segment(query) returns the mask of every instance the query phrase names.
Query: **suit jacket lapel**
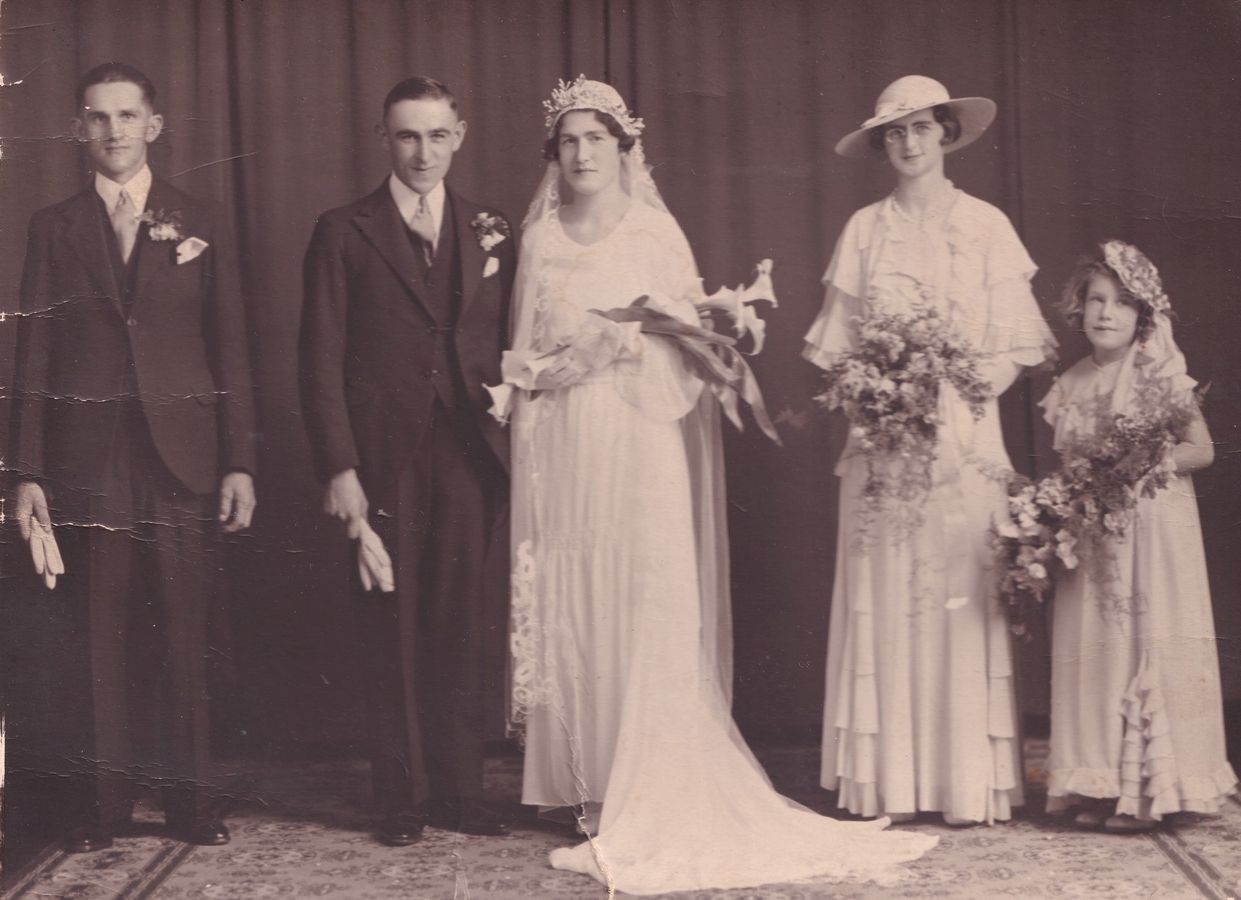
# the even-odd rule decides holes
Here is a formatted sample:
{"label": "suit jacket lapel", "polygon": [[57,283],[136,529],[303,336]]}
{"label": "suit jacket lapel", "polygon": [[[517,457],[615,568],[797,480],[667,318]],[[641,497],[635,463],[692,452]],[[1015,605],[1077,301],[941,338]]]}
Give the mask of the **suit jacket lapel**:
{"label": "suit jacket lapel", "polygon": [[446,199],[452,204],[456,229],[456,236],[460,253],[462,280],[462,288],[460,314],[464,315],[472,300],[481,279],[482,269],[485,264],[485,255],[474,234],[471,222],[475,211],[470,205],[458,199],[450,190]]}
{"label": "suit jacket lapel", "polygon": [[[135,274],[133,304],[137,305],[144,293],[143,287],[155,279],[173,263],[177,241],[152,241],[149,237],[149,226],[144,223],[139,227],[135,243],[137,272]],[[166,214],[180,213],[182,221],[181,231],[185,231],[185,211],[182,204],[173,201],[167,184],[155,178],[146,202],[146,210],[162,211]],[[140,243],[144,244],[139,252],[136,246]]]}
{"label": "suit jacket lapel", "polygon": [[414,248],[408,236],[407,228],[401,217],[385,181],[381,187],[368,198],[368,202],[354,216],[354,222],[380,255],[400,278],[406,287],[421,306],[435,320],[434,313],[418,292],[422,282],[422,271],[415,256]]}
{"label": "suit jacket lapel", "polygon": [[107,234],[103,229],[111,229],[111,224],[103,215],[93,184],[73,199],[62,214],[68,220],[65,237],[96,284],[101,294],[108,296],[118,312],[122,313],[120,291],[106,243]]}

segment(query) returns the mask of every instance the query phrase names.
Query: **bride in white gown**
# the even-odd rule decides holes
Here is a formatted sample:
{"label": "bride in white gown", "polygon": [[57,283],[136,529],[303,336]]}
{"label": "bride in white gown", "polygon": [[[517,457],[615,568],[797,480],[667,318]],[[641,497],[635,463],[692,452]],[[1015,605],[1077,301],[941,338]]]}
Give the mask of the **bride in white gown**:
{"label": "bride in white gown", "polygon": [[673,340],[623,313],[637,298],[693,327],[699,322],[694,300],[704,300],[690,247],[642,164],[640,128],[612,87],[580,78],[556,91],[548,104],[548,171],[526,221],[519,265],[514,349],[504,355],[505,386],[496,390],[498,413],[513,411],[513,717],[526,734],[523,803],[577,809],[591,840],[551,853],[552,866],[586,873],[619,891],[642,894],[804,880],[895,881],[907,874],[898,864],[918,858],[936,843],[934,836],[885,829],[888,820],[849,824],[818,815],[777,794],[735,728],[729,710],[731,677],[726,524],[717,398]]}

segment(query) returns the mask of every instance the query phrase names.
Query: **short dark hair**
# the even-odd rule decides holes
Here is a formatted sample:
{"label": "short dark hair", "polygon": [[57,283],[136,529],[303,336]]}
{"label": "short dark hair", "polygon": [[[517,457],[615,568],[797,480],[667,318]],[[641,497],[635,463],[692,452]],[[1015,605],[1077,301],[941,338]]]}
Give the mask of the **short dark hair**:
{"label": "short dark hair", "polygon": [[[961,124],[952,108],[944,103],[932,107],[933,118],[943,127],[945,134],[940,143],[944,145],[952,144],[960,138],[962,130]],[[885,135],[890,123],[874,127],[869,134],[869,142],[872,149],[882,152],[885,148]]]}
{"label": "short dark hair", "polygon": [[[620,152],[629,152],[637,143],[637,137],[626,133],[614,116],[603,111],[590,109],[570,110],[565,112],[594,112],[597,121],[604,125],[610,134],[618,139]],[[561,126],[564,116],[562,115],[556,122],[553,134],[544,142],[543,157],[549,161],[558,159],[558,149]]]}
{"label": "short dark hair", "polygon": [[451,109],[456,113],[458,109],[456,98],[446,85],[434,79],[423,76],[413,76],[400,82],[389,91],[384,101],[383,116],[385,120],[392,106],[402,101],[427,99],[447,101]]}
{"label": "short dark hair", "polygon": [[1148,339],[1154,328],[1153,318],[1154,310],[1150,304],[1127,289],[1117,273],[1107,264],[1101,248],[1081,257],[1056,306],[1057,310],[1072,329],[1081,330],[1083,325],[1086,296],[1092,277],[1102,275],[1111,279],[1116,286],[1121,301],[1138,311],[1134,338],[1140,342]]}
{"label": "short dark hair", "polygon": [[147,104],[153,109],[156,96],[156,89],[148,77],[136,68],[118,62],[107,62],[96,66],[87,72],[79,79],[76,89],[76,105],[79,110],[85,105],[85,94],[90,87],[100,84],[111,83],[132,83],[139,87]]}

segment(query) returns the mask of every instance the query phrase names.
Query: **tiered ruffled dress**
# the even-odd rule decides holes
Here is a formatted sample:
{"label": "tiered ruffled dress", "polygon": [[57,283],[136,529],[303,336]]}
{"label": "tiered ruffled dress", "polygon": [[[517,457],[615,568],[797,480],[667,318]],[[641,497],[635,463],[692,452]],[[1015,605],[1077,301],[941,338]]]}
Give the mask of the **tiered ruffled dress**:
{"label": "tiered ruffled dress", "polygon": [[[850,438],[835,471],[842,479],[838,538],[829,637],[821,784],[839,793],[838,804],[864,816],[931,810],[974,821],[1010,818],[1012,806],[1023,803],[1010,641],[1005,617],[998,605],[988,532],[994,517],[1006,515],[1006,478],[1010,468],[994,400],[978,422],[954,389],[940,392],[940,425],[932,489],[911,525],[909,510],[870,512],[861,496],[868,466]],[[890,197],[857,212],[846,225],[824,279],[827,290],[823,309],[806,337],[805,357],[824,368],[855,346],[857,321],[871,312],[904,313],[931,306],[949,320],[974,347],[1021,366],[1041,364],[1055,343],[1028,286],[1036,269],[1003,212],[954,188],[951,203],[932,218],[914,221]]]}
{"label": "tiered ruffled dress", "polygon": [[[1237,790],[1237,778],[1226,757],[1220,681],[1208,579],[1192,476],[1179,476],[1152,498],[1140,498],[1126,540],[1107,540],[1105,563],[1086,558],[1057,580],[1053,607],[1052,716],[1048,810],[1063,810],[1083,798],[1117,798],[1116,813],[1157,820],[1176,811],[1216,812],[1227,795]],[[1047,421],[1054,427],[1057,451],[1094,432],[1098,415],[1111,412],[1111,397],[1124,361],[1100,368],[1088,356],[1062,374],[1042,403]],[[1195,382],[1181,374],[1175,389],[1186,396]]]}
{"label": "tiered ruffled dress", "polygon": [[[523,239],[516,348],[505,355],[505,381],[519,387],[513,421],[514,695],[516,717],[526,722],[523,803],[554,806],[603,801],[598,837],[550,855],[554,867],[581,871],[630,894],[738,887],[794,880],[897,880],[906,874],[898,864],[918,857],[936,843],[933,836],[884,829],[888,822],[848,823],[817,815],[777,794],[734,727],[728,708],[727,551],[717,402],[669,340],[588,313],[627,305],[640,296],[693,324],[698,318],[686,298],[701,294],[689,246],[672,216],[635,201],[617,227],[599,243],[584,247],[565,235],[555,211],[531,223]],[[538,373],[557,348],[569,348],[575,380],[568,386],[533,392]]]}

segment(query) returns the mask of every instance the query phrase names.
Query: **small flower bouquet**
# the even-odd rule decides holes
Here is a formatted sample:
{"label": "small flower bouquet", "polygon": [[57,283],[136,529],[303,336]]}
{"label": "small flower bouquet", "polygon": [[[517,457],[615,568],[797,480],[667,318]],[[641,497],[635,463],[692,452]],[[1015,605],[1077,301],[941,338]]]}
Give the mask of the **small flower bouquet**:
{"label": "small flower bouquet", "polygon": [[983,417],[987,402],[995,395],[979,373],[979,364],[987,355],[973,347],[933,308],[919,308],[909,315],[875,314],[859,321],[859,338],[855,350],[845,354],[825,372],[826,390],[814,400],[825,409],[842,408],[850,420],[855,452],[866,457],[869,472],[862,494],[873,509],[892,499],[916,509],[930,492],[940,419],[938,394],[945,383],[960,393],[976,420]]}
{"label": "small flower bouquet", "polygon": [[1109,579],[1111,558],[1106,551],[1105,539],[1124,540],[1140,497],[1151,497],[1169,484],[1176,471],[1169,452],[1183,437],[1197,413],[1198,403],[1175,403],[1165,386],[1151,385],[1141,391],[1132,413],[1124,415],[1106,414],[1097,417],[1101,427],[1094,435],[1075,442],[1062,450],[1063,468],[1036,483],[1017,475],[1009,485],[1008,519],[993,525],[990,537],[999,565],[999,591],[1014,633],[1024,636],[1029,618],[1050,593],[1056,567],[1072,570],[1079,566],[1079,555],[1089,556],[1094,577]]}

